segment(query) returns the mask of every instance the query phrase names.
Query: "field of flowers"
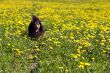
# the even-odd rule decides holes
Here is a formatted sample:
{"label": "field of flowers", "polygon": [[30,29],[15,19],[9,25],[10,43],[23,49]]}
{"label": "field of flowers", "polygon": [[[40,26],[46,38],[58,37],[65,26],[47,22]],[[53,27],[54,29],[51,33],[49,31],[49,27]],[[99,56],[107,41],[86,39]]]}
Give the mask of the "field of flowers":
{"label": "field of flowers", "polygon": [[[109,73],[110,71],[110,7],[109,3],[100,3],[85,3],[65,2],[61,1],[57,2],[48,1],[48,2],[41,0],[43,1],[27,0],[1,0],[0,3],[0,73],[30,73],[31,70],[32,72],[33,73]],[[35,41],[30,39],[27,35],[28,30],[28,26],[30,22],[32,17],[30,16],[34,15],[38,16],[41,19],[42,23],[46,30],[45,34],[37,40]]]}

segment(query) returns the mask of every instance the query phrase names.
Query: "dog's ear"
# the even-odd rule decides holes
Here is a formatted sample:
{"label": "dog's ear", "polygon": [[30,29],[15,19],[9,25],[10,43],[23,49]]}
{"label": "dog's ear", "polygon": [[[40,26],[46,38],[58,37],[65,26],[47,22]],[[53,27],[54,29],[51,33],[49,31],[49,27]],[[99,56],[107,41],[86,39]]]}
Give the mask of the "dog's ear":
{"label": "dog's ear", "polygon": [[36,20],[36,18],[35,20],[36,16],[32,15],[32,21],[30,22],[34,23]]}
{"label": "dog's ear", "polygon": [[32,17],[33,22],[34,21],[40,21],[39,18],[34,15]]}

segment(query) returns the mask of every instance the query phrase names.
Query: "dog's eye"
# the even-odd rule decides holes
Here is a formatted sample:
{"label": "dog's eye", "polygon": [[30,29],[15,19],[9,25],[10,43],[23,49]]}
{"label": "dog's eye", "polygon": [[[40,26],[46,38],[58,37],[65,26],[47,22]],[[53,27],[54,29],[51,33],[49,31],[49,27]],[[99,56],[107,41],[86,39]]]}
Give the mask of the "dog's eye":
{"label": "dog's eye", "polygon": [[34,24],[39,25],[37,23]]}
{"label": "dog's eye", "polygon": [[40,25],[39,22],[35,22],[36,25]]}

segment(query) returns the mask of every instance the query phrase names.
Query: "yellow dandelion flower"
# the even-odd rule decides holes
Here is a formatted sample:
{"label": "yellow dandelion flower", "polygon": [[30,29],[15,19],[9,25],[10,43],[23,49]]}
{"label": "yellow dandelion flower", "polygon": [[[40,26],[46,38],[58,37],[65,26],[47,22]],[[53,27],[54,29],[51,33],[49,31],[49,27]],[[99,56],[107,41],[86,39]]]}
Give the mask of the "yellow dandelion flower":
{"label": "yellow dandelion flower", "polygon": [[51,47],[50,45],[50,49],[53,49],[52,45]]}
{"label": "yellow dandelion flower", "polygon": [[79,57],[80,57],[80,54],[75,54]]}
{"label": "yellow dandelion flower", "polygon": [[84,69],[84,65],[79,65],[79,68]]}
{"label": "yellow dandelion flower", "polygon": [[12,44],[9,43],[6,45],[10,46]]}
{"label": "yellow dandelion flower", "polygon": [[38,52],[42,51],[38,48],[35,50]]}
{"label": "yellow dandelion flower", "polygon": [[105,53],[108,52],[104,50],[101,52]]}
{"label": "yellow dandelion flower", "polygon": [[105,44],[101,42],[100,44],[103,45]]}
{"label": "yellow dandelion flower", "polygon": [[93,57],[90,59],[95,60],[95,58]]}
{"label": "yellow dandelion flower", "polygon": [[86,50],[81,50],[82,53],[86,52]]}
{"label": "yellow dandelion flower", "polygon": [[66,68],[65,72],[68,73],[69,70],[67,69]]}
{"label": "yellow dandelion flower", "polygon": [[110,51],[110,48],[107,48],[108,51]]}
{"label": "yellow dandelion flower", "polygon": [[81,53],[80,49],[77,49],[77,53]]}
{"label": "yellow dandelion flower", "polygon": [[78,58],[79,57],[75,54],[71,54],[70,56],[74,58]]}
{"label": "yellow dandelion flower", "polygon": [[30,55],[29,54],[28,59],[32,60],[34,58],[32,57],[34,56]]}
{"label": "yellow dandelion flower", "polygon": [[12,49],[14,50],[16,55],[20,55],[23,54],[23,51],[21,51],[18,49]]}
{"label": "yellow dandelion flower", "polygon": [[74,39],[74,34],[72,33],[70,33],[70,39]]}
{"label": "yellow dandelion flower", "polygon": [[87,66],[90,66],[90,63],[86,63],[83,65]]}
{"label": "yellow dandelion flower", "polygon": [[84,65],[84,62],[80,62],[80,65]]}
{"label": "yellow dandelion flower", "polygon": [[107,41],[104,39],[100,41],[103,43]]}
{"label": "yellow dandelion flower", "polygon": [[78,46],[78,49],[81,49],[82,47],[83,46]]}
{"label": "yellow dandelion flower", "polygon": [[58,67],[58,69],[63,69],[63,67]]}

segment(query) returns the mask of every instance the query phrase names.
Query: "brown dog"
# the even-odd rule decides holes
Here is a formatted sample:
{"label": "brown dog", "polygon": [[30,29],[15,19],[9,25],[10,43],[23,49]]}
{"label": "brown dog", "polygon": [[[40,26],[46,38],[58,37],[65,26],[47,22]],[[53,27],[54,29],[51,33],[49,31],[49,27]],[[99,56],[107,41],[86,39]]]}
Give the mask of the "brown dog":
{"label": "brown dog", "polygon": [[41,34],[42,36],[44,32],[45,32],[40,20],[39,19],[38,17],[34,16],[32,16],[32,20],[28,28],[28,33],[29,37],[33,38],[37,38],[41,36]]}

